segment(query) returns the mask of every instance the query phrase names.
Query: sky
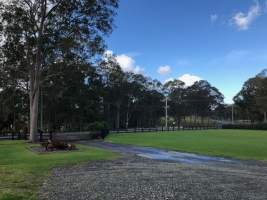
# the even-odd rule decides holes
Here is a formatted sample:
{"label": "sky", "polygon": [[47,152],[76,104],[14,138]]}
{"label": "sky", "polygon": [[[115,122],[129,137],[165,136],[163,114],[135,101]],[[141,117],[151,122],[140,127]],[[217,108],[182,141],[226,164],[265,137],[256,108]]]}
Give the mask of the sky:
{"label": "sky", "polygon": [[216,87],[224,94],[226,103],[231,103],[233,98],[240,90],[244,82],[249,78],[254,76],[267,67],[267,0],[191,0],[120,0],[120,6],[114,22],[116,27],[111,35],[106,39],[107,43],[108,51],[113,53],[122,67],[124,71],[130,71],[143,74],[159,80],[163,83],[168,80],[179,79],[190,85],[201,79],[209,81],[212,85]]}

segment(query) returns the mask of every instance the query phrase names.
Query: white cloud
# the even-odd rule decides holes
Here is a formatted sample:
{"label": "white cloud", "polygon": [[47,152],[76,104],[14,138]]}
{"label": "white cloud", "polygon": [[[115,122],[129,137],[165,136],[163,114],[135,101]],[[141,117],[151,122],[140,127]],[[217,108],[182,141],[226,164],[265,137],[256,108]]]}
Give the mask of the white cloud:
{"label": "white cloud", "polygon": [[194,75],[189,74],[185,74],[181,76],[178,78],[178,79],[184,82],[186,86],[190,86],[194,84],[196,82],[201,80],[203,79],[199,77]]}
{"label": "white cloud", "polygon": [[120,54],[122,55],[118,55],[115,57],[117,61],[120,65],[123,71],[128,72],[133,72],[135,68],[135,60],[132,58],[124,54]]}
{"label": "white cloud", "polygon": [[[115,56],[116,61],[118,62],[124,72],[132,72],[138,74],[144,74],[144,68],[139,67],[141,66],[136,65],[135,60],[131,57],[125,54],[120,54]],[[104,54],[104,56],[110,56],[114,55],[113,51],[110,50],[106,50]]]}
{"label": "white cloud", "polygon": [[213,24],[214,23],[218,20],[219,16],[217,14],[214,14],[210,15],[210,20]]}
{"label": "white cloud", "polygon": [[168,75],[171,71],[171,67],[168,65],[164,65],[166,66],[160,66],[158,69],[158,73],[162,75]]}
{"label": "white cloud", "polygon": [[247,30],[252,23],[261,15],[261,7],[257,1],[256,0],[256,4],[250,7],[249,11],[247,13],[241,12],[236,13],[232,18],[234,25],[236,25],[239,30]]}

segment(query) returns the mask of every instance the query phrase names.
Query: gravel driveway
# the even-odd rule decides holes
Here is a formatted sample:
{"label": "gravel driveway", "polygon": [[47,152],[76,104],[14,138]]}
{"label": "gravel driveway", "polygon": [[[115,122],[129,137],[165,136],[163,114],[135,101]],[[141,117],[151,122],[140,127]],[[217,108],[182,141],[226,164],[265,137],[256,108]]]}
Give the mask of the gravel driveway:
{"label": "gravel driveway", "polygon": [[267,165],[257,163],[253,164],[239,163],[211,164],[207,165],[195,164],[187,164],[161,161],[144,158],[130,154],[125,154],[122,158],[111,161],[100,161],[92,162],[72,167],[55,169],[52,176],[45,182],[40,192],[40,199],[43,200],[220,200],[267,200]]}

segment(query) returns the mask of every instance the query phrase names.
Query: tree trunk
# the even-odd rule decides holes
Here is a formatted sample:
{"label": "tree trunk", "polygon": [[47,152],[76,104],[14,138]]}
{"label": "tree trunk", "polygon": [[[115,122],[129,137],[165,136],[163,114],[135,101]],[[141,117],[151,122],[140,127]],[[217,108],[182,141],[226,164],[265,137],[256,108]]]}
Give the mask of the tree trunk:
{"label": "tree trunk", "polygon": [[126,129],[128,129],[129,121],[129,113],[127,109],[126,118],[126,127],[125,125]]}
{"label": "tree trunk", "polygon": [[180,129],[181,123],[181,117],[180,115],[177,119],[177,125],[178,129]]}
{"label": "tree trunk", "polygon": [[39,88],[37,88],[36,92],[31,92],[30,97],[30,141],[33,142],[37,142],[37,131],[38,113],[39,95]]}
{"label": "tree trunk", "polygon": [[128,129],[129,121],[129,106],[130,102],[128,101],[126,115],[126,129]]}
{"label": "tree trunk", "polygon": [[37,142],[37,133],[38,113],[39,96],[40,78],[40,72],[43,61],[42,49],[43,43],[42,38],[43,40],[43,33],[46,16],[47,5],[47,1],[46,0],[42,0],[41,3],[41,8],[40,25],[36,27],[38,27],[38,32],[36,58],[35,62],[30,71],[30,141],[33,142]]}
{"label": "tree trunk", "polygon": [[119,129],[120,127],[120,103],[117,103],[116,108],[117,108],[116,115],[116,129]]}

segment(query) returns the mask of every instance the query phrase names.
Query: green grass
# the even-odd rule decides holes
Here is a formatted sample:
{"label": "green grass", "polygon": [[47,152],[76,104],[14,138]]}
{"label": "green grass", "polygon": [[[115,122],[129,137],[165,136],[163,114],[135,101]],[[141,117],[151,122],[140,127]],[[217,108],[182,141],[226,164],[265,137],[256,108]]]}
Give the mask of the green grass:
{"label": "green grass", "polygon": [[80,145],[78,146],[79,150],[71,152],[52,153],[46,154],[37,154],[29,150],[29,144],[19,141],[14,142],[12,141],[2,141],[0,144],[0,200],[32,200],[37,199],[37,194],[38,190],[42,183],[48,176],[51,172],[52,168],[57,167],[77,164],[86,161],[108,159],[114,159],[117,155],[111,152],[106,151],[101,149],[88,147]]}
{"label": "green grass", "polygon": [[107,140],[115,143],[126,144],[130,144],[134,145],[143,146],[156,147],[164,149],[195,153],[207,155],[219,156],[236,158],[243,159],[263,160],[267,160],[267,131],[236,130],[198,130],[194,131],[165,132],[137,134],[139,133],[121,134],[113,134],[108,137]]}

